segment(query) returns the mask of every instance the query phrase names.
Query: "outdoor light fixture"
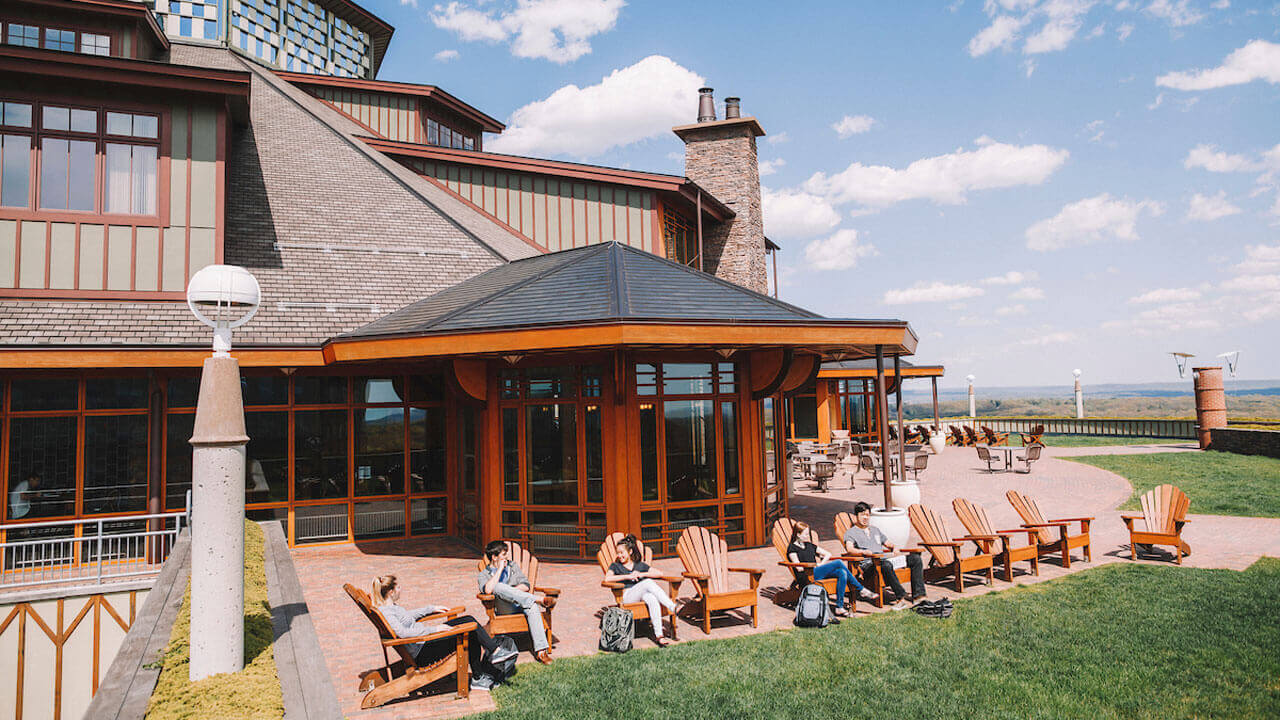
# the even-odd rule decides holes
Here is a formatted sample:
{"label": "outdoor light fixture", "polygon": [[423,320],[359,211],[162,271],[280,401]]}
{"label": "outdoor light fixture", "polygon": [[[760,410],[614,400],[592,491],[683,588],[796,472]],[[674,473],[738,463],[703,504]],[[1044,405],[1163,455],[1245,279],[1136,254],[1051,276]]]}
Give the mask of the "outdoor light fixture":
{"label": "outdoor light fixture", "polygon": [[257,312],[261,299],[261,290],[257,280],[251,273],[242,267],[229,265],[210,265],[198,271],[190,280],[187,290],[187,301],[190,310],[200,321],[214,329],[213,348],[215,357],[227,357],[231,348],[231,330],[248,322]]}
{"label": "outdoor light fixture", "polygon": [[976,417],[976,409],[974,389],[974,384],[975,376],[972,374],[968,374],[966,378],[969,384],[968,389],[969,411],[969,415],[972,419]]}
{"label": "outdoor light fixture", "polygon": [[1236,372],[1240,350],[1218,354],[1217,357],[1226,361],[1230,376],[1234,378],[1236,376]]}

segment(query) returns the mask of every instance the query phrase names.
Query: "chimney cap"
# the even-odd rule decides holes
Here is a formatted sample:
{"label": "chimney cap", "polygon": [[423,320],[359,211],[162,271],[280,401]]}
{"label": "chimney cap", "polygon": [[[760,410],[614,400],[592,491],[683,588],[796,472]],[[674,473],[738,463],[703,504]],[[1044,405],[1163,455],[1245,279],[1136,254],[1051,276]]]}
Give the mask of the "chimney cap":
{"label": "chimney cap", "polygon": [[704,123],[716,121],[715,107],[714,100],[712,96],[713,90],[709,87],[704,87],[699,89],[697,116],[697,123]]}

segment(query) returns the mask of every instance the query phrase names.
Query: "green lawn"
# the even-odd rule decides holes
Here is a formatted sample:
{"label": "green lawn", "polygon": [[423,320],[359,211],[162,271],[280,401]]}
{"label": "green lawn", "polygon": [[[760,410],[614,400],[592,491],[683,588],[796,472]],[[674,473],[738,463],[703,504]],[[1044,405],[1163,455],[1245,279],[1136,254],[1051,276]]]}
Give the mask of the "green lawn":
{"label": "green lawn", "polygon": [[1059,579],[956,602],[955,615],[946,621],[904,613],[886,613],[819,630],[793,630],[679,645],[666,649],[564,659],[549,667],[523,666],[511,685],[496,690],[497,718],[797,718],[1152,718],[1280,718],[1280,625],[1273,621],[1280,604],[1280,560],[1264,559],[1245,572],[1117,563]]}
{"label": "green lawn", "polygon": [[1264,517],[1280,517],[1280,459],[1211,451],[1188,453],[1163,453],[1147,455],[1091,456],[1070,459],[1112,471],[1128,479],[1136,491],[1122,509],[1140,509],[1139,498],[1150,489],[1164,483],[1176,485],[1190,496],[1190,513]]}
{"label": "green lawn", "polygon": [[[1142,437],[1087,435],[1059,435],[1045,434],[1043,439],[1046,446],[1059,447],[1082,447],[1128,445],[1163,444],[1175,444],[1196,442],[1192,440],[1162,439]],[[1009,441],[1011,445],[1020,446],[1022,441],[1017,433],[1011,433]]]}

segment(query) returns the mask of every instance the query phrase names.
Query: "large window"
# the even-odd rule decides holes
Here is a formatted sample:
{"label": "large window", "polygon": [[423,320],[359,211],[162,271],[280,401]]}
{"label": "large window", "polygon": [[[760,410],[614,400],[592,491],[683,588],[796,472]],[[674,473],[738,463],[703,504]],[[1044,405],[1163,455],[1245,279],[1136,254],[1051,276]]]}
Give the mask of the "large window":
{"label": "large window", "polygon": [[836,400],[838,404],[840,429],[849,429],[851,438],[868,440],[876,438],[877,432],[874,421],[875,405],[873,386],[875,381],[863,379],[843,379],[834,381]]}
{"label": "large window", "polygon": [[426,122],[427,128],[427,144],[459,149],[475,150],[475,140],[473,136],[463,133],[433,119],[428,118]]}
{"label": "large window", "polygon": [[790,424],[788,437],[794,439],[816,439],[818,435],[818,424],[816,390],[816,385],[811,383],[786,398],[787,408],[787,416]]}
{"label": "large window", "polygon": [[107,35],[51,26],[41,26],[12,22],[0,22],[0,34],[6,44],[28,47],[105,56],[111,55],[111,37]]}
{"label": "large window", "polygon": [[97,107],[0,99],[0,206],[18,209],[137,216],[156,216],[159,211],[159,165],[160,115],[153,113],[125,112]]}

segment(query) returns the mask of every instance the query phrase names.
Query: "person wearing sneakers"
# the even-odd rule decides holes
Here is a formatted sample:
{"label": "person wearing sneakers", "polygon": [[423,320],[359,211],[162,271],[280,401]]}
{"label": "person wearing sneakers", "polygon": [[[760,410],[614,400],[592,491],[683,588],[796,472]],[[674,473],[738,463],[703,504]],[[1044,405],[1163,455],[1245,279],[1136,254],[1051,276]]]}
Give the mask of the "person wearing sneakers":
{"label": "person wearing sneakers", "polygon": [[616,559],[609,567],[604,581],[620,583],[624,588],[622,599],[624,603],[644,602],[647,607],[657,644],[663,648],[674,642],[664,636],[661,607],[674,612],[676,605],[665,590],[654,580],[663,576],[662,572],[642,561],[638,542],[634,535],[627,534],[615,546]]}
{"label": "person wearing sneakers", "polygon": [[541,610],[553,608],[555,601],[552,597],[536,597],[531,591],[531,584],[518,565],[509,559],[509,550],[505,541],[495,540],[487,544],[484,551],[486,564],[477,576],[478,584],[482,593],[495,595],[498,614],[523,613],[527,620],[532,640],[534,657],[541,663],[548,664],[552,662]]}
{"label": "person wearing sneakers", "polygon": [[[923,577],[923,564],[919,553],[908,553],[904,559],[901,555],[879,558],[879,566],[883,579],[897,597],[892,609],[905,609],[909,607],[908,600],[914,601],[924,598],[926,593]],[[889,542],[882,531],[869,525],[871,506],[865,502],[858,502],[853,509],[854,523],[842,538],[847,554],[856,557],[864,557],[859,563],[864,573],[872,572],[876,559],[869,555],[895,551],[895,546]],[[912,590],[909,598],[894,570],[902,566],[909,567]]]}
{"label": "person wearing sneakers", "polygon": [[835,576],[837,583],[836,595],[833,599],[836,605],[835,615],[843,617],[848,615],[846,608],[845,595],[847,586],[851,584],[863,600],[875,599],[876,595],[862,586],[843,560],[830,560],[830,553],[825,549],[807,540],[810,526],[799,520],[794,525],[787,551],[789,561],[795,563],[810,563],[815,565],[812,572],[813,579],[819,581]]}
{"label": "person wearing sneakers", "polygon": [[[372,586],[372,600],[397,638],[419,637],[443,631],[449,627],[476,622],[477,628],[469,633],[468,658],[472,678],[476,678],[482,671],[484,663],[482,652],[489,654],[488,662],[497,664],[506,661],[516,654],[514,650],[502,648],[473,616],[465,615],[446,620],[438,624],[419,622],[425,616],[448,611],[449,607],[428,605],[421,608],[410,610],[399,605],[400,591],[397,578],[393,574],[375,577]],[[408,649],[419,666],[424,667],[440,660],[452,652],[455,646],[452,637],[441,640],[410,645]],[[473,689],[481,687],[473,684]]]}

